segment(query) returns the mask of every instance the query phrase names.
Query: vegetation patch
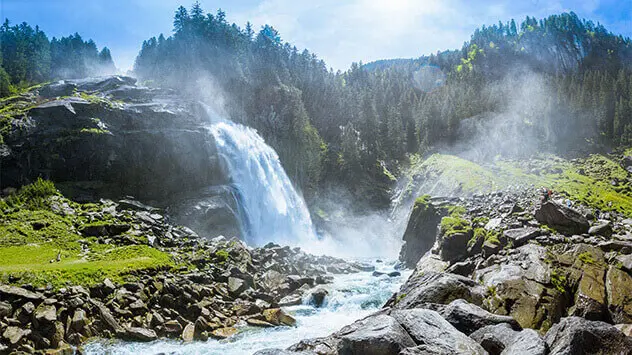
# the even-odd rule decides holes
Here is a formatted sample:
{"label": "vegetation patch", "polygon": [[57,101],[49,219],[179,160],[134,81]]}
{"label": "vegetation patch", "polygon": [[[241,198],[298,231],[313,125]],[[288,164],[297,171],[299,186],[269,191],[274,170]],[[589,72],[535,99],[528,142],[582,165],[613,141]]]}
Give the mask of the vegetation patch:
{"label": "vegetation patch", "polygon": [[[114,243],[104,243],[101,238],[84,236],[79,231],[88,226],[98,226],[116,223],[122,224],[126,223],[101,210],[97,204],[79,204],[63,198],[52,182],[40,179],[33,183],[25,186],[16,193],[4,199],[0,199],[0,269],[0,282],[5,283],[25,284],[29,283],[35,286],[49,286],[57,288],[78,284],[88,286],[102,281],[107,277],[114,281],[123,281],[134,277],[133,272],[140,270],[170,268],[176,265],[169,254],[147,245],[147,236],[124,235],[128,240],[137,245],[118,245]],[[99,215],[101,219],[95,220],[88,212]]]}
{"label": "vegetation patch", "polygon": [[470,233],[472,230],[472,228],[469,221],[462,218],[456,217],[454,216],[442,217],[440,224],[441,230],[443,235],[448,237],[455,234],[460,233]]}

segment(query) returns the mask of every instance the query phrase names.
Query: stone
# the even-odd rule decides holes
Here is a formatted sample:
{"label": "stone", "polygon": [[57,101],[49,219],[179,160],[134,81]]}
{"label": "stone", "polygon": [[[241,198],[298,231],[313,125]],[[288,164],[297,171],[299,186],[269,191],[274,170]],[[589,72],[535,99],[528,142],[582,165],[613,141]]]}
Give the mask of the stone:
{"label": "stone", "polygon": [[318,308],[322,306],[324,303],[326,297],[329,293],[325,288],[321,287],[317,287],[309,293],[309,303],[313,305]]}
{"label": "stone", "polygon": [[[621,269],[627,272],[632,272],[632,254],[630,255],[617,255],[615,259],[616,259],[617,266],[618,265],[619,265]],[[1,313],[1,305],[0,307],[0,315]]]}
{"label": "stone", "polygon": [[259,327],[274,327],[274,325],[265,321],[258,319],[254,318],[250,318],[245,321],[249,324],[249,325]]}
{"label": "stone", "polygon": [[591,320],[603,320],[606,313],[606,297],[604,280],[605,278],[605,270],[601,265],[586,264],[582,266],[582,275],[575,293],[574,304],[569,313],[569,315],[579,316]]}
{"label": "stone", "polygon": [[20,343],[21,340],[27,337],[31,333],[31,329],[22,329],[19,327],[12,326],[8,326],[4,331],[2,335],[4,339],[8,341],[10,345],[15,346]]}
{"label": "stone", "polygon": [[407,333],[401,325],[392,317],[387,315],[382,314],[367,317],[341,329],[336,335],[340,340],[338,347],[338,354],[388,355],[391,354],[397,354],[404,349],[416,345],[414,341]]}
{"label": "stone", "polygon": [[442,234],[439,242],[440,246],[440,255],[442,260],[447,261],[455,261],[459,260],[463,258],[467,255],[468,245],[468,241],[472,238],[472,234],[471,230],[467,232],[458,232],[450,234]]}
{"label": "stone", "polygon": [[56,314],[57,310],[55,306],[51,305],[42,304],[36,308],[34,315],[34,319],[38,327],[47,325],[52,323],[58,319]]}
{"label": "stone", "polygon": [[611,318],[614,323],[632,323],[632,276],[629,274],[611,265],[606,276],[606,286],[608,305],[608,310]]}
{"label": "stone", "polygon": [[148,342],[156,340],[158,338],[156,333],[154,330],[138,327],[130,327],[126,329],[124,339],[131,341]]}
{"label": "stone", "polygon": [[181,324],[176,320],[170,320],[166,322],[165,322],[163,326],[164,326],[165,332],[172,336],[176,337],[181,335],[183,330],[183,328]]}
{"label": "stone", "polygon": [[38,300],[43,300],[45,297],[41,293],[33,292],[27,290],[19,287],[7,285],[0,285],[0,294],[3,299],[14,298],[20,298],[37,301]]}
{"label": "stone", "polygon": [[486,326],[507,323],[513,328],[518,330],[522,328],[520,326],[511,316],[506,316],[493,314],[477,306],[460,299],[459,299],[452,302],[439,312],[450,324],[463,333],[468,335],[481,328]]}
{"label": "stone", "polygon": [[542,224],[545,224],[559,231],[570,235],[577,234],[583,234],[588,232],[590,226],[587,219],[574,209],[562,205],[553,201],[547,201],[537,208],[535,212],[535,219]]}
{"label": "stone", "polygon": [[108,328],[116,334],[123,333],[126,331],[118,322],[111,313],[108,308],[101,303],[93,299],[90,299],[90,302],[96,307],[100,317],[101,321],[106,324]]}
{"label": "stone", "polygon": [[505,348],[511,345],[518,332],[513,330],[509,324],[505,323],[487,326],[479,329],[470,335],[470,337],[482,346],[485,350],[491,354],[501,354]]}
{"label": "stone", "polygon": [[424,199],[418,199],[415,204],[412,212],[408,220],[405,232],[403,237],[404,243],[400,252],[400,260],[404,262],[407,267],[414,268],[417,263],[424,254],[431,249],[436,240],[437,228],[441,219],[441,215],[437,209],[428,201]]}
{"label": "stone", "polygon": [[622,332],[612,325],[599,321],[591,321],[578,317],[562,318],[559,323],[553,325],[550,330],[546,333],[545,340],[549,348],[551,355],[595,354],[632,354],[632,338],[625,336]]}
{"label": "stone", "polygon": [[83,328],[88,324],[88,320],[86,312],[82,309],[77,309],[74,313],[72,318],[71,325],[74,330],[78,332],[82,332]]}
{"label": "stone", "polygon": [[610,221],[599,221],[599,224],[595,225],[591,227],[590,228],[588,232],[591,235],[598,235],[603,236],[607,238],[609,238],[612,236],[613,232],[612,226]]}
{"label": "stone", "polygon": [[287,314],[280,308],[276,308],[274,309],[268,309],[263,311],[263,315],[266,321],[272,324],[277,325],[281,325],[294,326],[296,322],[294,318]]}
{"label": "stone", "polygon": [[394,310],[391,315],[405,330],[410,336],[416,344],[422,344],[428,346],[432,346],[436,349],[440,349],[445,352],[468,354],[486,354],[485,350],[476,342],[459,331],[443,318],[436,312],[431,310],[415,308],[417,309]]}
{"label": "stone", "polygon": [[548,347],[546,343],[534,329],[525,329],[520,332],[512,339],[511,343],[506,346],[502,353],[504,355],[509,355],[513,354],[517,355],[521,354],[538,355],[548,355]]}
{"label": "stone", "polygon": [[5,317],[10,317],[13,311],[13,308],[11,304],[9,303],[0,301],[0,320],[4,318]]}
{"label": "stone", "polygon": [[236,328],[232,327],[223,327],[225,328],[220,328],[216,329],[211,332],[212,337],[216,338],[217,339],[226,339],[231,337],[235,335],[238,331]]}
{"label": "stone", "polygon": [[513,247],[517,247],[521,246],[525,244],[530,240],[538,237],[541,233],[540,229],[532,227],[523,228],[504,230],[503,234],[507,240],[513,244]]}
{"label": "stone", "polygon": [[463,299],[471,303],[477,304],[481,304],[484,292],[483,288],[472,279],[458,275],[446,273],[427,272],[423,273],[416,273],[410,277],[408,281],[402,286],[401,290],[397,293],[387,302],[386,306],[402,309],[414,308],[425,303],[430,303],[447,304],[457,299]]}
{"label": "stone", "polygon": [[193,341],[195,332],[195,327],[193,323],[188,323],[184,328],[181,337],[184,342],[189,342]]}
{"label": "stone", "polygon": [[617,324],[614,326],[626,335],[626,336],[631,337],[632,337],[632,324]]}
{"label": "stone", "polygon": [[233,277],[229,277],[228,280],[228,288],[230,293],[237,296],[239,295],[249,287],[246,282],[245,280],[239,278]]}

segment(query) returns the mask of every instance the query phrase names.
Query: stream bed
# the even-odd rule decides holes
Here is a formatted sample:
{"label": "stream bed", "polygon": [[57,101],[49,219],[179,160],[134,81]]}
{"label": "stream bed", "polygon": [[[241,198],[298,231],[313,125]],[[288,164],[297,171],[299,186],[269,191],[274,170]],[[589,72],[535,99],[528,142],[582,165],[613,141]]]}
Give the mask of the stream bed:
{"label": "stream bed", "polygon": [[[285,348],[303,339],[326,336],[353,322],[378,310],[382,306],[410,275],[411,270],[399,270],[400,276],[390,277],[386,275],[374,276],[372,272],[364,272],[335,276],[333,283],[324,286],[329,292],[322,307],[316,308],[307,304],[282,308],[297,320],[296,327],[261,328],[246,326],[239,327],[240,332],[232,338],[220,341],[211,339],[205,342],[195,342],[185,343],[175,340],[160,340],[148,343],[137,343],[118,341],[98,341],[87,344],[83,349],[84,354],[109,354],[123,355],[156,354],[243,355],[267,348]],[[379,262],[375,260],[362,260],[374,265],[377,271],[387,273],[394,271],[395,261]]]}

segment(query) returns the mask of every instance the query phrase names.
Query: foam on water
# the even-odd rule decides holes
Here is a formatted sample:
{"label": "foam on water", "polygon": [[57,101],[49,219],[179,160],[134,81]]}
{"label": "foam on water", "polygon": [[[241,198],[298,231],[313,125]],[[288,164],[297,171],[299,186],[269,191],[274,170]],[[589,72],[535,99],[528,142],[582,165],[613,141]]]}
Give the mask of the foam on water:
{"label": "foam on water", "polygon": [[[133,355],[142,354],[168,354],[187,355],[191,354],[218,355],[240,355],[251,354],[258,350],[269,348],[285,348],[303,339],[326,336],[353,322],[374,312],[380,308],[410,275],[410,271],[403,271],[401,276],[391,278],[385,275],[378,277],[372,276],[372,272],[365,272],[336,276],[333,283],[323,286],[330,291],[322,308],[316,308],[308,304],[284,308],[284,310],[295,317],[297,321],[296,327],[257,328],[246,326],[239,327],[240,331],[238,335],[229,340],[185,343],[172,340],[163,340],[150,343],[106,342],[93,342],[84,347],[84,353],[89,354]],[[387,272],[393,271],[394,262],[374,263],[378,271]]]}

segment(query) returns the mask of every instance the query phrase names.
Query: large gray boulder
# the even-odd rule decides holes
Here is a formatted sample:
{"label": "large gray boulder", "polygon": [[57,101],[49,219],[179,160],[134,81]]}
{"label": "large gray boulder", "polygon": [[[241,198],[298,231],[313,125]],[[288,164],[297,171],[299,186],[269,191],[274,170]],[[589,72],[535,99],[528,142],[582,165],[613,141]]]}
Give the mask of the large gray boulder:
{"label": "large gray boulder", "polygon": [[448,304],[457,299],[462,299],[472,303],[480,305],[485,291],[482,287],[473,280],[469,278],[458,275],[447,273],[426,272],[424,273],[417,273],[410,277],[408,281],[403,285],[401,290],[397,293],[387,302],[386,306],[402,309],[414,308],[427,303]]}
{"label": "large gray boulder", "polygon": [[400,324],[392,317],[387,315],[378,315],[366,318],[340,330],[339,334],[340,340],[338,351],[339,354],[360,355],[382,355],[397,354],[405,348],[415,346],[415,343]]}
{"label": "large gray boulder", "polygon": [[578,234],[583,234],[588,232],[590,225],[587,219],[582,214],[575,210],[552,201],[549,201],[542,204],[535,212],[535,217],[538,222],[550,226],[563,233],[571,235]]}
{"label": "large gray boulder", "polygon": [[395,310],[391,312],[391,316],[396,319],[417,344],[424,346],[424,351],[429,351],[432,349],[440,352],[456,354],[485,354],[485,350],[473,340],[460,332],[443,318],[440,314],[434,311],[425,309],[408,309],[404,310]]}
{"label": "large gray boulder", "polygon": [[446,320],[458,330],[468,335],[481,328],[486,326],[506,323],[515,329],[521,329],[520,325],[511,317],[501,315],[493,314],[485,310],[480,307],[461,299],[452,302],[439,312],[443,317]]}
{"label": "large gray boulder", "polygon": [[437,231],[437,227],[441,219],[441,210],[434,207],[432,203],[427,199],[419,198],[415,203],[407,224],[403,239],[405,243],[402,247],[400,254],[400,259],[408,268],[414,268],[416,264],[425,253],[430,250],[435,242]]}
{"label": "large gray boulder", "polygon": [[478,343],[491,355],[497,355],[501,354],[506,355],[513,354],[546,355],[548,352],[548,347],[546,343],[538,333],[531,329],[527,329],[520,331],[515,331],[507,324],[498,324],[484,327],[471,334],[470,337]]}
{"label": "large gray boulder", "polygon": [[598,321],[591,321],[578,317],[568,317],[563,319],[555,325],[546,333],[545,340],[549,347],[551,355],[595,354],[618,354],[625,355],[632,354],[632,338],[626,336],[614,326],[604,322]]}

